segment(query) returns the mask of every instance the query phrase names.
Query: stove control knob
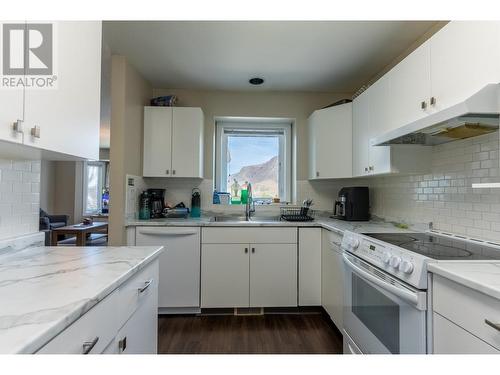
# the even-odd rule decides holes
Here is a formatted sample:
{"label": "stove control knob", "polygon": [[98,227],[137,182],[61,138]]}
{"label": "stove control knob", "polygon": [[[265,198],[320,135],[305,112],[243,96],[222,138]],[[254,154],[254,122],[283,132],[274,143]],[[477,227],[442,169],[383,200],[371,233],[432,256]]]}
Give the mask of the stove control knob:
{"label": "stove control knob", "polygon": [[399,265],[401,261],[401,258],[397,256],[392,256],[390,259],[390,266],[394,268],[398,268]]}
{"label": "stove control knob", "polygon": [[400,263],[399,268],[399,270],[403,272],[403,273],[410,274],[413,272],[414,266],[410,261],[404,260]]}
{"label": "stove control knob", "polygon": [[352,238],[351,239],[349,243],[352,250],[356,250],[359,247],[360,243],[358,239]]}
{"label": "stove control knob", "polygon": [[382,256],[382,259],[384,263],[389,264],[391,257],[391,253],[387,252],[384,252]]}

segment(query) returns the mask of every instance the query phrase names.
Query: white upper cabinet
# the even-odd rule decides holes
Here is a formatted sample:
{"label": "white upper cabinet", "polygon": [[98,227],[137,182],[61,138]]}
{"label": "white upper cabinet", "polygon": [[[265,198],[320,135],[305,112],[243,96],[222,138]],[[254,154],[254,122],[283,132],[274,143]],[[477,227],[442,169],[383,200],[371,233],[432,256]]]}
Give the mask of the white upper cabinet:
{"label": "white upper cabinet", "polygon": [[395,129],[399,127],[417,120],[428,115],[430,110],[431,84],[430,60],[431,54],[430,47],[430,43],[426,42],[420,47],[408,56],[387,74],[389,85],[388,101],[391,109],[387,111],[389,118],[387,131]]}
{"label": "white upper cabinet", "polygon": [[[40,149],[85,159],[99,159],[99,149],[101,53],[101,42],[102,26],[100,21],[68,21],[66,22],[46,22],[52,29],[52,63],[53,71],[47,75],[35,71],[32,76],[27,69],[34,69],[32,64],[38,69],[48,66],[32,52],[26,60],[24,70],[27,87],[19,89],[10,88],[0,90],[0,102],[2,106],[0,113],[0,140],[24,144]],[[18,120],[22,120],[22,134],[13,131],[13,124]],[[37,35],[35,29],[31,30],[29,22],[23,31],[29,35]],[[32,83],[32,79],[38,82],[52,82],[53,86],[45,84],[40,87]],[[42,34],[42,43],[50,39],[47,35]]]}
{"label": "white upper cabinet", "polygon": [[341,178],[352,177],[352,103],[348,103],[319,110],[313,112],[308,121],[309,139],[309,174],[310,179]]}
{"label": "white upper cabinet", "polygon": [[[62,153],[88,159],[99,160],[100,95],[101,67],[101,39],[102,27],[100,21],[84,22],[53,22],[55,56],[54,71],[56,78],[56,89],[26,89],[25,96],[25,144],[43,149]],[[39,129],[39,135],[33,136],[32,130]]]}
{"label": "white upper cabinet", "polygon": [[144,107],[144,137],[143,160],[143,177],[182,177],[203,178],[203,137],[204,117],[201,108],[179,107]]}
{"label": "white upper cabinet", "polygon": [[448,24],[430,39],[431,49],[431,84],[432,96],[435,100],[435,104],[430,107],[435,110],[440,110],[451,106],[460,102],[477,92],[488,84],[500,82],[500,21],[455,21]]}

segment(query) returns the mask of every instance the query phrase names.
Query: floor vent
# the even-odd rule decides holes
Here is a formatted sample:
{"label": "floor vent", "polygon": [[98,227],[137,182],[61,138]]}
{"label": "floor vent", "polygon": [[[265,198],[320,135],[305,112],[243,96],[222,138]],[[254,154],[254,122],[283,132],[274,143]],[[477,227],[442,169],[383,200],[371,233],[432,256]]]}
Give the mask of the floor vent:
{"label": "floor vent", "polygon": [[259,315],[264,315],[264,308],[235,308],[234,311],[234,315],[236,316],[240,316]]}

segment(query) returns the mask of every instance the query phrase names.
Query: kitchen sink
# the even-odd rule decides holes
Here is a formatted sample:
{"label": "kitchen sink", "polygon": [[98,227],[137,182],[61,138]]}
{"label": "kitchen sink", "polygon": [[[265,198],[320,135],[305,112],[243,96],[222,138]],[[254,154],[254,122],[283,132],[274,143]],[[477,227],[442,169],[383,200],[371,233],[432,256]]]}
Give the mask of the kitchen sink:
{"label": "kitchen sink", "polygon": [[277,216],[253,216],[248,220],[243,216],[216,216],[211,218],[212,223],[213,222],[254,222],[256,223],[261,222],[279,222],[281,217]]}

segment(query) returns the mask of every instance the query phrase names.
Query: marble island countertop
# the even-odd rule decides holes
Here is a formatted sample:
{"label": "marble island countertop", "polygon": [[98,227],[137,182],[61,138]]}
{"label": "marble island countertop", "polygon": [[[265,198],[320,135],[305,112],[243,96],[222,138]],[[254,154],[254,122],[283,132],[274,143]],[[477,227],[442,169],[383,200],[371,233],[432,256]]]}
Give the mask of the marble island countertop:
{"label": "marble island countertop", "polygon": [[483,293],[497,299],[500,299],[500,261],[442,261],[429,263],[428,268],[429,272],[439,275],[465,286]]}
{"label": "marble island countertop", "polygon": [[36,246],[18,250],[0,252],[0,353],[31,353],[35,352],[98,303],[129,278],[157,258],[164,248],[160,246],[138,247],[52,247]]}
{"label": "marble island countertop", "polygon": [[347,221],[325,217],[317,217],[314,221],[304,222],[270,221],[259,221],[257,216],[255,220],[247,222],[243,221],[213,221],[213,217],[205,216],[200,218],[172,219],[130,220],[126,221],[125,225],[130,227],[139,226],[181,226],[222,227],[234,227],[257,226],[264,227],[268,226],[297,227],[320,227],[343,234],[343,232],[347,230],[358,233],[393,232],[399,232],[408,231],[397,227],[392,223],[376,218],[369,221]]}

